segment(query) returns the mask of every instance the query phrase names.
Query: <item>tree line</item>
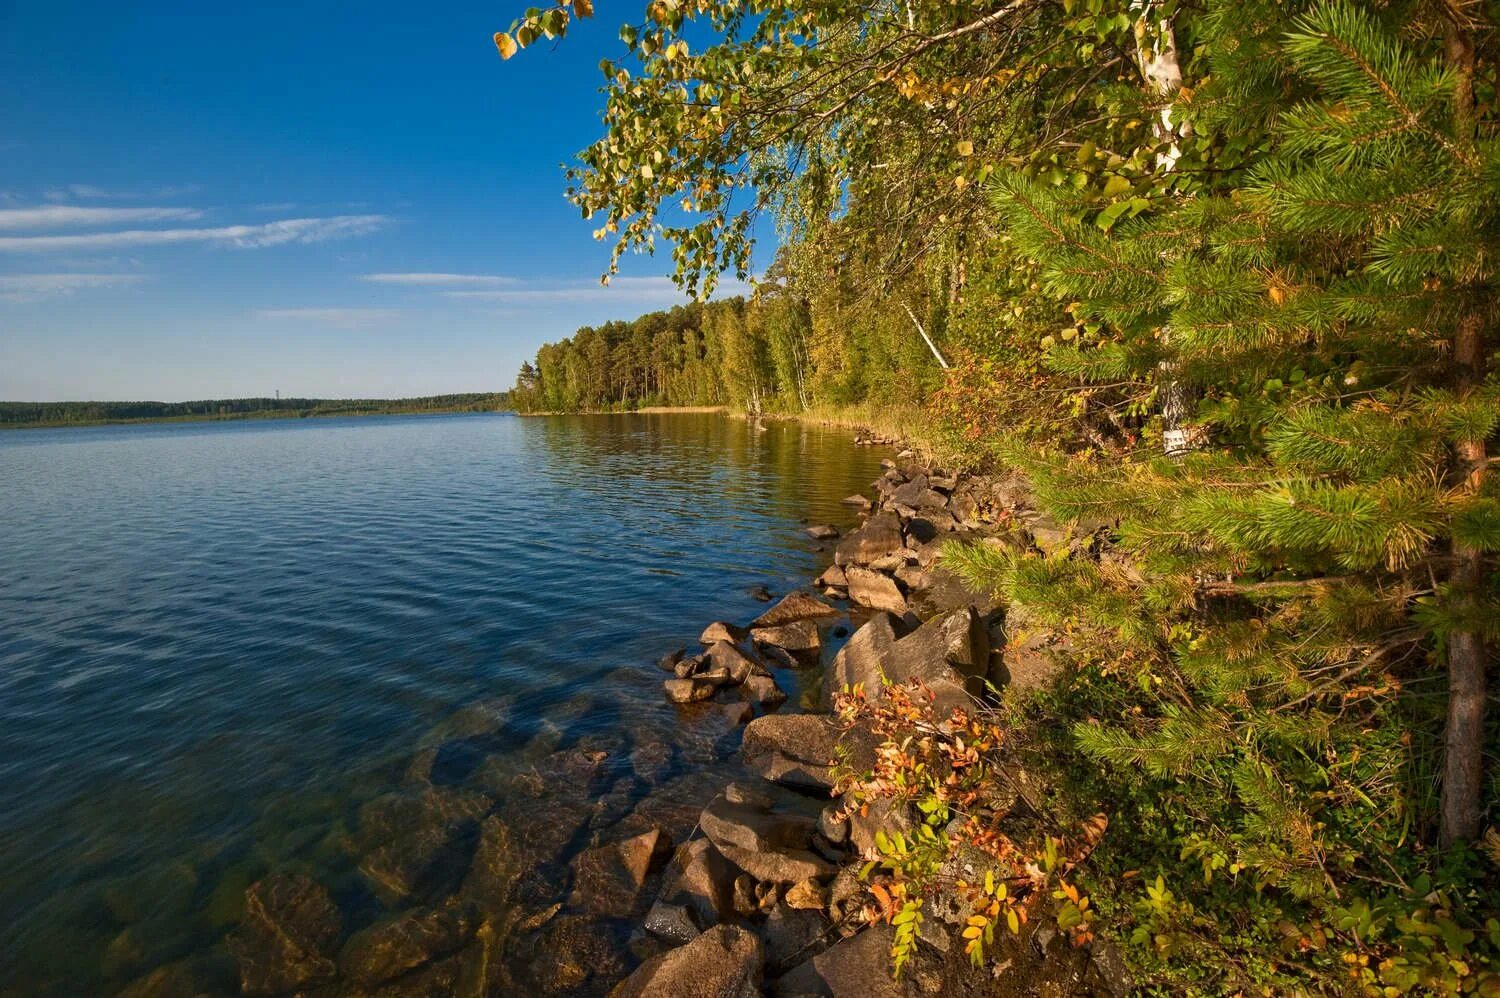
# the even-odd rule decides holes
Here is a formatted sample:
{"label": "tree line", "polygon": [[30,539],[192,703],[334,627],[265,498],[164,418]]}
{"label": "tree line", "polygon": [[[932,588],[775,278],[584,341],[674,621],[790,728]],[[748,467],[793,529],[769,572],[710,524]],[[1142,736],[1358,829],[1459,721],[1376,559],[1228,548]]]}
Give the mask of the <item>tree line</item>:
{"label": "tree line", "polygon": [[[997,591],[1013,615],[1069,634],[1063,680],[1018,707],[1061,794],[1049,819],[1065,824],[1068,798],[1111,808],[1110,833],[1087,870],[1102,923],[1149,989],[1209,993],[1480,993],[1496,988],[1500,946],[1500,733],[1491,691],[1500,625],[1500,486],[1493,471],[1500,406],[1495,354],[1500,233],[1500,51],[1494,5],[1449,0],[956,0],[910,5],[833,0],[653,0],[603,63],[604,132],[569,172],[569,195],[615,254],[669,247],[683,288],[707,295],[723,271],[747,278],[755,213],[774,212],[783,239],[758,295],[735,307],[735,360],[698,325],[692,359],[715,373],[672,390],[640,372],[575,396],[612,405],[650,396],[796,407],[918,397],[963,457],[1025,472],[1043,512],[1095,539],[1091,550],[1056,559],[980,547],[953,555],[973,583]],[[592,9],[567,2],[520,18],[501,54],[560,33]],[[769,358],[770,315],[790,320],[803,358],[790,381]],[[624,337],[589,343],[601,361]]]}
{"label": "tree line", "polygon": [[0,402],[0,426],[71,425],[158,420],[194,420],[419,412],[498,411],[509,407],[506,393],[460,393],[437,396],[390,399],[247,398],[167,402],[152,401]]}

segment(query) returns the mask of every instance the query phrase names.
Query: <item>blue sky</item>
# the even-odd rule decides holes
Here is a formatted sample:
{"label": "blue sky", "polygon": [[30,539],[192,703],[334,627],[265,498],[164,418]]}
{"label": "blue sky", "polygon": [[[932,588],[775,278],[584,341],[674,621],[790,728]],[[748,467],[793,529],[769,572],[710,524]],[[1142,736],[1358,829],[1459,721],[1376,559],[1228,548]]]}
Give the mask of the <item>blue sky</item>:
{"label": "blue sky", "polygon": [[599,134],[598,59],[623,52],[615,31],[636,5],[604,6],[556,49],[533,48],[502,64],[489,38],[509,25],[523,3],[106,4],[0,0],[0,250],[0,399],[180,399],[261,395],[392,396],[503,389],[539,344],[609,318],[626,318],[685,300],[668,282],[670,256],[631,257],[610,289],[597,287],[609,252],[565,198],[560,165]]}

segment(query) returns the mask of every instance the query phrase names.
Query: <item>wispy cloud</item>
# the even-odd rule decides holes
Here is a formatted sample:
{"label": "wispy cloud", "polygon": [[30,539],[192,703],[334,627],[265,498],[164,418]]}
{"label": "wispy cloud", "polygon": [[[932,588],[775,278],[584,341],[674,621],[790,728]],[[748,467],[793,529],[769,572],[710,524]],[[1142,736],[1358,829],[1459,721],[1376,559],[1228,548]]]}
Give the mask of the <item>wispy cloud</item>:
{"label": "wispy cloud", "polygon": [[15,237],[0,237],[0,252],[47,252],[61,250],[92,250],[134,246],[150,246],[189,243],[207,243],[239,248],[260,248],[291,243],[313,243],[368,234],[386,226],[388,218],[382,215],[352,215],[320,218],[285,219],[257,225],[241,225],[207,228],[141,229],[70,235],[50,235]]}
{"label": "wispy cloud", "polygon": [[260,309],[255,312],[256,317],[264,319],[312,322],[349,327],[361,327],[396,318],[401,314],[400,310],[384,308],[306,308]]}
{"label": "wispy cloud", "polygon": [[119,199],[131,200],[138,199],[168,199],[198,192],[201,188],[197,185],[172,185],[139,190],[109,190],[94,184],[74,183],[46,188],[42,195],[47,201],[60,202],[76,200]]}
{"label": "wispy cloud", "polygon": [[129,274],[75,273],[46,273],[42,274],[0,275],[0,301],[13,302],[26,302],[69,295],[82,290],[133,285],[145,279],[142,275]]}
{"label": "wispy cloud", "polygon": [[201,211],[189,208],[151,207],[131,208],[85,207],[69,205],[50,205],[30,208],[0,209],[0,231],[8,231],[60,227],[82,227],[151,221],[171,221],[194,220],[203,216]]}
{"label": "wispy cloud", "polygon": [[443,287],[487,287],[519,283],[515,278],[493,275],[417,272],[404,273],[375,273],[362,275],[361,280],[377,283],[412,286]]}
{"label": "wispy cloud", "polygon": [[[554,304],[606,299],[621,303],[671,304],[686,300],[686,296],[669,277],[617,277],[606,287],[596,282],[574,281],[556,283],[552,286],[494,290],[457,290],[440,292],[450,298],[513,304]],[[722,279],[715,290],[715,298],[749,293],[752,289],[748,283],[732,279]]]}

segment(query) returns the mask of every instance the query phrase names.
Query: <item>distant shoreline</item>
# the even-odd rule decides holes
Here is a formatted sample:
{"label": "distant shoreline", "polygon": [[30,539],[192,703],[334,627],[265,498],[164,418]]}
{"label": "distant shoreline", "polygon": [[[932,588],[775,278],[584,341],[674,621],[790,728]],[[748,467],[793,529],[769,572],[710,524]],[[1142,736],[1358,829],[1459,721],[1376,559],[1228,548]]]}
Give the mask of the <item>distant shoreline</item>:
{"label": "distant shoreline", "polygon": [[659,414],[726,414],[730,412],[730,406],[649,406],[632,409],[552,410],[517,412],[518,416],[532,417],[537,416],[616,415]]}
{"label": "distant shoreline", "polygon": [[[49,429],[117,425],[315,418],[341,416],[477,413],[509,412],[503,393],[479,393],[462,395],[383,400],[377,399],[296,399],[276,400],[280,405],[248,407],[271,399],[237,399],[179,403],[126,403],[104,402],[26,403],[0,402],[0,430]],[[162,410],[156,413],[145,411],[154,408]]]}

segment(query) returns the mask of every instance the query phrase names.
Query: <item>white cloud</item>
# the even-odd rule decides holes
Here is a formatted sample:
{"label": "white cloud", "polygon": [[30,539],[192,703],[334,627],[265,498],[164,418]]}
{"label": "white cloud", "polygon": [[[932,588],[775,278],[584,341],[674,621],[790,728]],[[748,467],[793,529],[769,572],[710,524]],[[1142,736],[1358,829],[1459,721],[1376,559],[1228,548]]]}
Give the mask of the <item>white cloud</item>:
{"label": "white cloud", "polygon": [[188,208],[151,207],[133,208],[82,207],[67,205],[51,205],[31,208],[0,209],[0,231],[61,227],[112,225],[133,222],[199,219],[203,213],[199,210]]}
{"label": "white cloud", "polygon": [[[569,281],[549,287],[497,290],[465,290],[441,292],[445,297],[512,304],[544,304],[571,303],[589,299],[608,300],[622,303],[673,304],[687,301],[686,295],[670,278],[664,277],[615,277],[607,287],[596,282]],[[749,294],[752,289],[747,282],[725,278],[716,287],[714,297],[721,298]]]}
{"label": "white cloud", "polygon": [[25,302],[69,295],[81,290],[132,285],[144,279],[141,275],[127,274],[75,273],[47,273],[43,274],[0,275],[0,301],[15,302]]}
{"label": "white cloud", "polygon": [[361,280],[377,283],[400,285],[445,287],[466,286],[481,287],[485,286],[508,285],[517,283],[515,278],[493,275],[413,272],[405,273],[376,273],[361,275]]}
{"label": "white cloud", "polygon": [[55,202],[63,202],[73,200],[106,199],[167,199],[194,193],[201,189],[199,185],[172,185],[140,190],[109,190],[93,184],[73,183],[47,188],[43,193],[44,200]]}
{"label": "white cloud", "polygon": [[304,308],[262,309],[255,312],[256,316],[263,319],[300,321],[352,327],[366,326],[395,318],[401,314],[399,310],[382,308]]}
{"label": "white cloud", "polygon": [[46,252],[60,250],[89,250],[131,246],[148,246],[187,243],[206,243],[241,248],[260,248],[291,243],[312,243],[369,234],[385,226],[389,220],[383,215],[353,215],[319,218],[286,219],[258,225],[242,225],[208,228],[140,229],[73,235],[50,235],[19,237],[0,237],[0,252]]}

